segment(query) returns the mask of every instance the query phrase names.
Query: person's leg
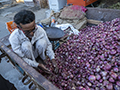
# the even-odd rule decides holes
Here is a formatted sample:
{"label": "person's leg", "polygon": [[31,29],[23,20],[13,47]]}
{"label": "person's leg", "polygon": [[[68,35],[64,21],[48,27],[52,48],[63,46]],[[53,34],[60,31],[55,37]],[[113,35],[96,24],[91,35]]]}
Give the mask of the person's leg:
{"label": "person's leg", "polygon": [[[36,49],[36,50],[34,48],[36,48],[36,47],[34,47],[34,45],[33,45],[29,41],[26,41],[22,43],[21,47],[22,51],[24,54],[26,58],[29,58],[29,59],[35,60],[36,62],[34,55],[35,54],[35,51],[37,51],[38,49]],[[41,62],[38,66],[39,69],[43,70],[45,72],[47,73],[50,74],[50,71]],[[37,48],[40,48],[41,49],[41,47],[38,45],[38,42],[36,44],[37,45]],[[40,51],[37,52],[42,53]],[[35,50],[35,51],[34,50]]]}
{"label": "person's leg", "polygon": [[44,60],[46,59],[45,53],[47,45],[46,41],[44,40],[38,40],[35,45],[36,46],[36,50],[38,54],[38,57],[40,57],[38,60],[39,64],[40,62],[41,68],[39,69],[41,69],[45,72],[49,74],[51,74],[50,70],[49,70],[43,65],[46,64]]}
{"label": "person's leg", "polygon": [[38,54],[42,59],[43,60],[47,59],[46,58],[45,53],[47,46],[47,44],[45,40],[41,39],[42,40],[38,40],[36,43],[36,49],[38,53]]}
{"label": "person's leg", "polygon": [[29,58],[30,59],[35,60],[33,53],[33,48],[32,44],[28,41],[26,41],[22,43],[21,48],[23,54],[24,52],[25,58]]}

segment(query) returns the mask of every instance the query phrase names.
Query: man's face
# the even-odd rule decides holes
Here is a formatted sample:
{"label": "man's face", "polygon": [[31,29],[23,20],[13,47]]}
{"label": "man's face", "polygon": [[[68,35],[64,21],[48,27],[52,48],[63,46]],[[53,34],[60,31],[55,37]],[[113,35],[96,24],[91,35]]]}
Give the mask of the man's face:
{"label": "man's face", "polygon": [[22,29],[26,36],[30,37],[31,38],[34,34],[35,30],[36,32],[36,28],[35,19],[33,22],[26,24],[24,24],[24,25],[20,23],[20,25]]}

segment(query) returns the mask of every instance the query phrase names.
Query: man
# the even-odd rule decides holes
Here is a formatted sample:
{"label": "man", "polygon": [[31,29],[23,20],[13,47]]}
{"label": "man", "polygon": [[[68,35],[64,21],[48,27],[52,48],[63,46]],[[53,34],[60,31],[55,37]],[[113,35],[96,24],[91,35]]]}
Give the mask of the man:
{"label": "man", "polygon": [[39,26],[35,24],[35,14],[31,11],[27,10],[23,10],[19,12],[14,16],[14,21],[17,25],[18,29],[14,30],[10,36],[9,39],[9,41],[12,47],[13,51],[17,54],[27,63],[32,66],[37,68],[37,67],[43,70],[44,72],[49,73],[49,71],[42,63],[38,63],[36,60],[36,59],[39,55],[44,61],[46,58],[46,54],[49,57],[52,62],[52,64],[53,64],[55,68],[56,66],[55,57],[54,53],[52,49],[52,46],[48,38],[44,29]]}

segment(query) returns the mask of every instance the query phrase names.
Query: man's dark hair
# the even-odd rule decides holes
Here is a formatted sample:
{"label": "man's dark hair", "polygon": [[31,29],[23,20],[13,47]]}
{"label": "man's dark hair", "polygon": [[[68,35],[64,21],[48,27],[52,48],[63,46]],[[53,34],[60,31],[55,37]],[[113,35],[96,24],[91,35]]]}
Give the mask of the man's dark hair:
{"label": "man's dark hair", "polygon": [[26,10],[21,10],[21,11],[17,13],[14,17],[14,22],[18,25],[20,26],[20,23],[24,25],[25,24],[31,23],[31,22],[35,20],[35,15],[32,11]]}

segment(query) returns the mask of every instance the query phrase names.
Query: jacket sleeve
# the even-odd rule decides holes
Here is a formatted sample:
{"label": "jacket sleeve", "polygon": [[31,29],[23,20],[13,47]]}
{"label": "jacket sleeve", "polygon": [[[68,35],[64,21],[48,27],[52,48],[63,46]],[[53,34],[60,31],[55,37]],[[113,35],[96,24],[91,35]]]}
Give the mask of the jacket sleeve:
{"label": "jacket sleeve", "polygon": [[45,36],[45,38],[47,42],[47,46],[46,53],[47,55],[50,59],[51,60],[55,58],[55,55],[53,51],[51,42],[49,40],[47,35],[45,31],[44,30]]}
{"label": "jacket sleeve", "polygon": [[20,47],[19,39],[18,39],[17,35],[14,34],[17,34],[13,32],[10,36],[9,39],[9,41],[11,45],[13,51],[21,57],[24,57],[24,55],[21,50]]}
{"label": "jacket sleeve", "polygon": [[39,63],[36,62],[36,61],[26,58],[22,58],[26,63],[33,67],[38,67]]}

